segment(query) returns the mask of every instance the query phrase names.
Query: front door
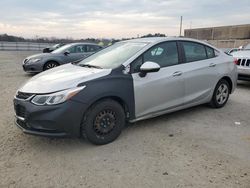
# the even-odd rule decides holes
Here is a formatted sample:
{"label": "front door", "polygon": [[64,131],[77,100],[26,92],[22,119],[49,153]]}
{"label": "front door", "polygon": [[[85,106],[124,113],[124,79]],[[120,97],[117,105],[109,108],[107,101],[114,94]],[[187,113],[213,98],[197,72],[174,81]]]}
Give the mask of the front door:
{"label": "front door", "polygon": [[[145,116],[150,117],[165,111],[169,109],[173,109],[182,105],[184,101],[184,81],[182,73],[182,64],[179,64],[179,59],[177,47],[177,43],[173,41],[174,42],[166,42],[156,45],[148,50],[137,59],[131,64],[131,70],[134,84],[135,104],[135,115],[137,119],[139,119]],[[144,77],[142,77],[138,74],[141,64],[148,61],[154,62],[159,64],[161,68],[158,72],[149,73]]]}
{"label": "front door", "polygon": [[65,63],[73,62],[79,60],[83,59],[87,56],[86,49],[86,45],[76,45],[68,49],[69,53],[70,52],[65,59],[66,62]]}

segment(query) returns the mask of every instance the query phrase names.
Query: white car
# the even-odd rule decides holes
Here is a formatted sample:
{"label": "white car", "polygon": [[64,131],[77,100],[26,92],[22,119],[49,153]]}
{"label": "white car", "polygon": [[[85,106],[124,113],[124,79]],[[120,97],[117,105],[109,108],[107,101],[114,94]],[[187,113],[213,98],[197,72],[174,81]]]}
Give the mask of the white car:
{"label": "white car", "polygon": [[236,62],[238,69],[238,79],[241,80],[245,80],[250,81],[250,50],[242,50],[244,51],[240,51],[232,53],[232,56],[237,59],[237,62]]}

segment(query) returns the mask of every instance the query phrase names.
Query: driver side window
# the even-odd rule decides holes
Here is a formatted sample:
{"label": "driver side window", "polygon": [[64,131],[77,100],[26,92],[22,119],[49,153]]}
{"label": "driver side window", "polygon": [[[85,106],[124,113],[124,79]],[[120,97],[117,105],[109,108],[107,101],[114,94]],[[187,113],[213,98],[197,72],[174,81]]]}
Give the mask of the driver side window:
{"label": "driver side window", "polygon": [[74,46],[70,48],[66,51],[69,51],[71,53],[76,53],[75,50],[75,46]]}
{"label": "driver side window", "polygon": [[86,50],[85,45],[76,45],[78,46],[74,46],[68,49],[69,52],[72,53],[82,53],[86,52]]}
{"label": "driver side window", "polygon": [[154,46],[145,52],[140,56],[133,62],[131,64],[131,71],[129,72],[133,73],[140,72],[140,66],[144,63],[148,61],[154,62],[160,65],[161,68],[178,64],[178,56],[177,43],[175,42],[165,42]]}

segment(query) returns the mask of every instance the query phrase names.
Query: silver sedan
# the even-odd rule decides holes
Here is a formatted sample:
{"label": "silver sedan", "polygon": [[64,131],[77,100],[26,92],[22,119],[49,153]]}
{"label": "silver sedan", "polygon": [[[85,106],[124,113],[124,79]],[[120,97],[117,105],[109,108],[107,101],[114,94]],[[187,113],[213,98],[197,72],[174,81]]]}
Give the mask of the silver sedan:
{"label": "silver sedan", "polygon": [[42,72],[42,71],[50,69],[58,66],[64,64],[81,60],[92,54],[97,51],[99,51],[102,47],[98,45],[89,43],[72,43],[63,46],[57,49],[50,53],[45,53],[33,55],[28,57],[24,59],[23,64],[23,69],[25,72],[34,73]]}

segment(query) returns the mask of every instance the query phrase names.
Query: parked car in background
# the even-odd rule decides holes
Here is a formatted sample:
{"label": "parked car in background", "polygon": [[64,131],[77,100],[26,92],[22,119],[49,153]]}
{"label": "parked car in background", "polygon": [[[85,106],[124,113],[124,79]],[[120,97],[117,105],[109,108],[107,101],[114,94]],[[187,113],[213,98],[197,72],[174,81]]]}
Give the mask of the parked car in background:
{"label": "parked car in background", "polygon": [[237,77],[237,70],[233,57],[206,43],[191,39],[163,37],[165,38],[143,38],[119,42],[96,53],[76,64],[69,64],[55,68],[35,76],[20,88],[15,96],[14,103],[17,125],[26,133],[47,136],[81,136],[85,137],[94,144],[106,144],[116,139],[120,134],[127,121],[134,122],[205,103],[209,103],[212,107],[221,108],[227,103],[229,96],[235,89]]}
{"label": "parked car in background", "polygon": [[250,43],[245,46],[244,47],[243,49],[246,50],[250,50]]}
{"label": "parked car in background", "polygon": [[220,48],[220,50],[224,51],[226,54],[231,55],[231,53],[242,50],[239,48]]}
{"label": "parked car in background", "polygon": [[81,60],[85,58],[99,50],[103,48],[102,47],[98,45],[90,43],[72,43],[62,46],[63,47],[57,49],[50,53],[46,53],[33,55],[28,57],[24,59],[23,63],[23,67],[24,71],[31,73],[36,73],[44,71],[58,66],[64,64]]}
{"label": "parked car in background", "polygon": [[60,44],[56,44],[50,47],[45,48],[43,49],[43,53],[49,53],[65,45],[64,43],[58,43]]}
{"label": "parked car in background", "polygon": [[250,81],[250,50],[245,49],[245,50],[240,51],[232,53],[232,56],[237,60],[236,62],[238,69],[238,79],[241,80],[245,80]]}
{"label": "parked car in background", "polygon": [[225,53],[230,54],[232,53],[235,52],[242,50],[239,48],[232,48],[230,49]]}

